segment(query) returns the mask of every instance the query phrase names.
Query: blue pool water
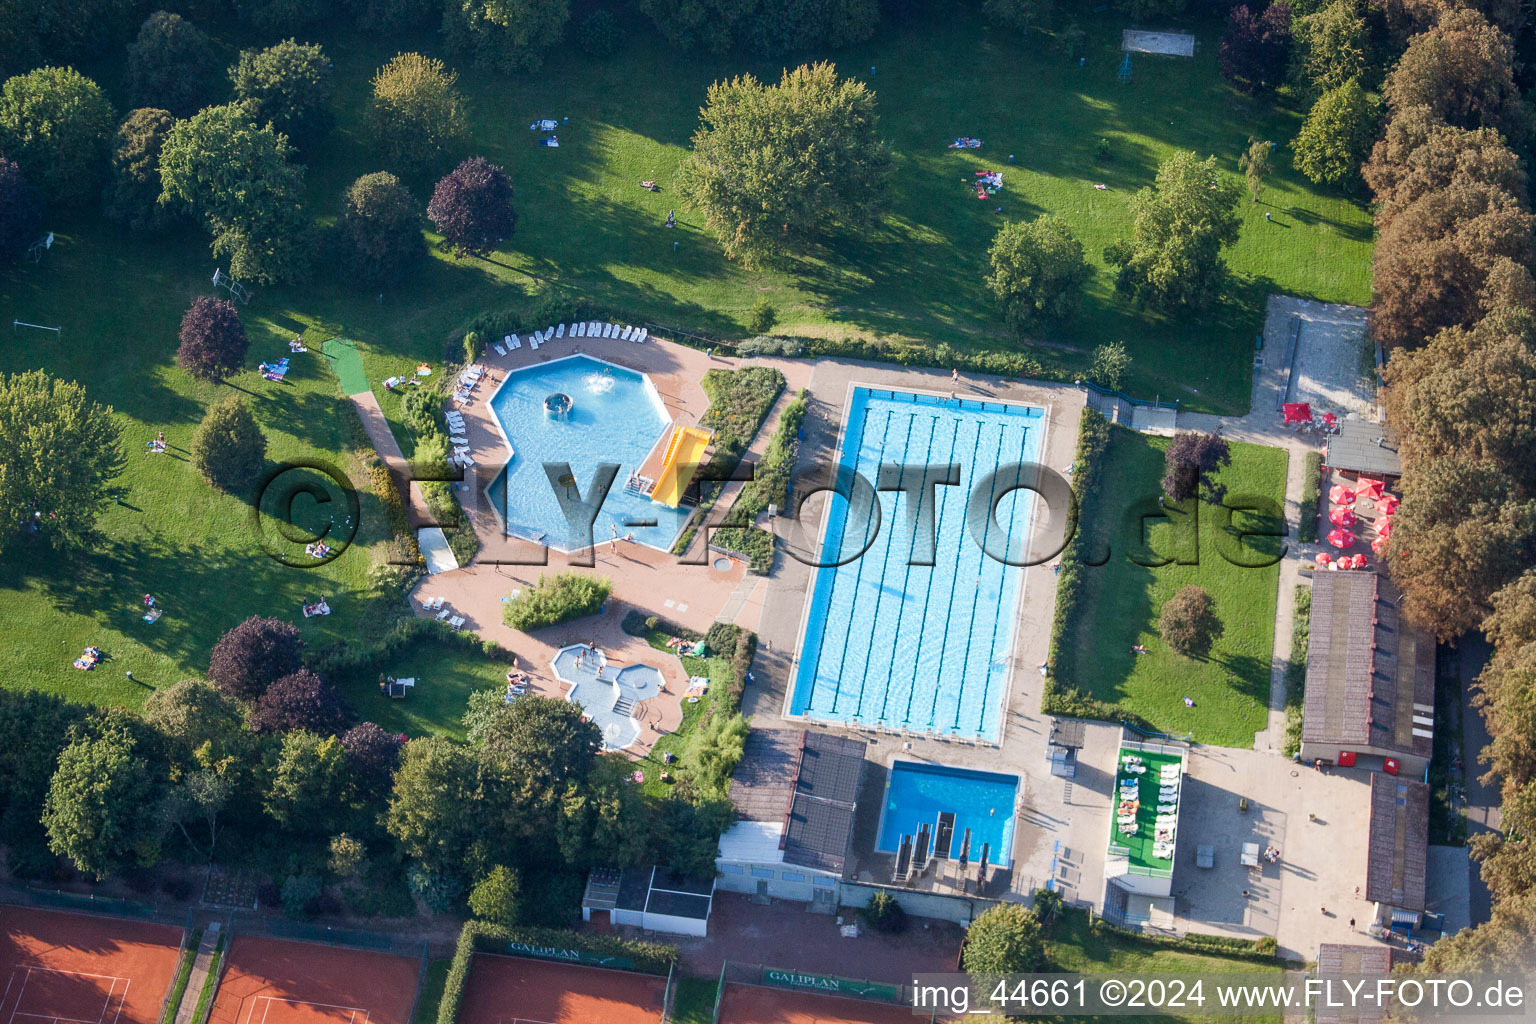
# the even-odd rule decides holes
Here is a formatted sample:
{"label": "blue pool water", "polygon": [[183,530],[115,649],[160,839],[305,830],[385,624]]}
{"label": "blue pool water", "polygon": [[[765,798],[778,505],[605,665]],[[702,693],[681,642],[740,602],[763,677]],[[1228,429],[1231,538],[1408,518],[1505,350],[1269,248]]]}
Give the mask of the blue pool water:
{"label": "blue pool water", "polygon": [[983,843],[989,845],[988,863],[1005,867],[1010,865],[1013,833],[1013,813],[1018,787],[1018,777],[898,760],[892,767],[887,786],[876,848],[886,852],[897,852],[902,834],[916,835],[920,824],[934,826],[940,813],[954,812],[956,819],[950,856],[957,860],[966,829],[971,829],[970,863],[978,863]]}
{"label": "blue pool water", "polygon": [[[576,355],[509,373],[490,404],[514,451],[513,459],[489,491],[512,535],[542,540],[549,547],[569,551],[585,545],[570,537],[570,528],[543,467],[544,462],[568,462],[577,487],[569,493],[589,499],[594,471],[600,463],[618,463],[619,472],[596,518],[592,536],[599,545],[610,541],[616,528],[620,537],[633,533],[636,542],[660,549],[669,549],[689,515],[689,508],[670,509],[624,487],[629,474],[639,469],[646,456],[672,423],[651,382],[643,375],[597,359]],[[544,409],[544,398],[558,392],[573,398],[573,407],[566,419],[551,418]],[[654,526],[637,525],[638,520],[653,520]]]}
{"label": "blue pool water", "polygon": [[[990,477],[998,468],[1036,460],[1043,432],[1043,410],[1033,407],[857,388],[851,397],[839,457],[841,467],[854,469],[874,485],[881,466],[957,463],[961,468],[959,486],[936,486],[931,498],[936,545],[931,565],[911,565],[917,533],[910,524],[906,492],[880,491],[878,533],[862,556],[851,558],[868,539],[870,517],[850,517],[851,502],[832,498],[818,562],[845,561],[844,565],[816,569],[795,678],[791,712],[813,718],[996,741],[1008,677],[1022,569],[1000,559],[1021,560],[1027,549],[1032,492],[1012,489],[1004,476]],[[996,505],[996,523],[967,519],[972,490],[979,484],[983,499]]]}

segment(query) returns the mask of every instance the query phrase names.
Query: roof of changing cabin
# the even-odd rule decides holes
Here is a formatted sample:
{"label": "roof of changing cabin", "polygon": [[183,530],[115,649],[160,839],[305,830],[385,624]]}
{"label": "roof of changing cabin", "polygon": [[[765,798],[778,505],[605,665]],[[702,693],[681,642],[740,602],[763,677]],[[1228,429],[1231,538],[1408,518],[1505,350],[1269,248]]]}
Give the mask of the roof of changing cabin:
{"label": "roof of changing cabin", "polygon": [[855,805],[867,746],[863,741],[807,730],[753,730],[745,742],[743,755],[732,778],[729,797],[742,818],[754,822],[781,824],[780,844],[784,862],[841,874],[852,834]]}

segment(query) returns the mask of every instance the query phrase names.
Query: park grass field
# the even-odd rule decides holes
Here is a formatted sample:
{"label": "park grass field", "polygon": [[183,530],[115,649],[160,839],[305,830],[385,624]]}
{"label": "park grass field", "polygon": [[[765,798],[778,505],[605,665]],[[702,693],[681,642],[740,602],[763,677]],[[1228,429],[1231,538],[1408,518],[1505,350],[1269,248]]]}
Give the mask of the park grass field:
{"label": "park grass field", "polygon": [[[1094,344],[1120,339],[1134,355],[1131,391],[1179,398],[1187,408],[1237,412],[1247,407],[1251,344],[1270,290],[1347,303],[1369,299],[1370,220],[1358,202],[1314,189],[1289,170],[1284,147],[1299,123],[1298,112],[1228,90],[1215,71],[1216,23],[1191,23],[1203,45],[1192,61],[1137,56],[1132,83],[1117,82],[1119,16],[1085,16],[1087,66],[1052,51],[1046,38],[986,28],[969,9],[953,8],[936,20],[886,27],[867,44],[827,56],[861,77],[869,69],[897,167],[891,216],[867,239],[837,238],[788,266],[752,272],[728,261],[676,193],[675,179],[709,82],[746,71],[775,80],[781,63],[670,52],[643,22],[627,26],[629,46],[615,58],[594,62],[570,42],[550,54],[543,72],[513,79],[461,69],[472,108],[473,150],[505,164],[517,188],[519,232],[485,260],[458,260],[436,251],[410,283],[381,294],[336,279],[323,252],[314,273],[295,286],[259,288],[242,314],[253,340],[249,363],[285,353],[285,338],[302,331],[314,353],[328,336],[356,338],[372,383],[427,360],[438,367],[469,321],[486,309],[527,308],[552,290],[612,308],[618,316],[737,337],[754,302],[765,298],[780,310],[780,333],[903,338],[965,350],[1022,347],[1054,373],[1082,369]],[[124,505],[108,509],[97,550],[57,561],[25,547],[0,567],[0,611],[11,641],[0,646],[0,685],[38,687],[76,699],[135,706],[149,690],[203,672],[213,640],[250,613],[294,618],[315,644],[360,637],[383,625],[369,563],[385,532],[380,509],[364,494],[360,543],[326,568],[299,571],[270,561],[251,537],[247,502],[209,490],[178,457],[146,458],[141,443],[160,430],[183,449],[218,388],[192,382],[173,365],[177,324],[191,298],[206,293],[215,261],[196,225],[159,237],[133,237],[88,209],[49,217],[59,239],[44,261],[0,271],[0,317],[63,327],[62,334],[0,333],[0,373],[37,368],[84,383],[94,400],[114,406],[125,431]],[[1245,204],[1242,240],[1227,253],[1235,277],[1219,307],[1200,317],[1143,315],[1113,298],[1102,247],[1129,230],[1126,201],[1178,147],[1216,155],[1231,169],[1250,135],[1280,141],[1279,169],[1259,205]],[[1000,202],[1006,219],[1060,213],[1084,241],[1096,268],[1081,318],[1025,346],[1002,332],[982,281]],[[361,118],[372,72],[399,49],[440,50],[437,33],[383,41],[348,32],[338,21],[306,34],[331,55],[338,79],[335,131],[303,155],[313,214],[327,223],[351,179],[380,168]],[[348,463],[352,416],[318,354],[297,358],[287,386],[270,385],[249,371],[230,383],[249,392],[274,464],[301,457]],[[1004,169],[1006,190],[985,204],[960,182],[980,168]],[[536,147],[526,125],[537,117],[570,118],[557,149]],[[272,42],[228,21],[205,26],[227,50]],[[85,68],[121,103],[122,56]],[[84,645],[102,646],[113,659],[89,674],[69,668]],[[167,615],[153,627],[140,623],[136,603],[146,591],[159,597]],[[323,595],[336,612],[327,619],[302,620],[298,605]],[[981,151],[947,151],[946,141],[966,133],[986,140]],[[399,424],[398,397],[380,394],[405,451],[413,444]],[[1109,139],[1112,161],[1094,160],[1098,139]],[[423,207],[431,182],[410,182]],[[639,189],[640,178],[656,178],[660,193]],[[660,227],[676,207],[679,229]]]}
{"label": "park grass field", "polygon": [[[1178,559],[1167,565],[1150,569],[1128,557],[1136,543],[1137,523],[1130,518],[1133,508],[1155,513],[1168,441],[1114,426],[1105,454],[1102,489],[1085,509],[1083,526],[1094,540],[1087,549],[1098,557],[1109,543],[1109,559],[1103,566],[1084,568],[1080,618],[1071,637],[1074,671],[1065,684],[1142,716],[1159,729],[1204,743],[1246,747],[1266,724],[1279,565],[1247,569],[1228,560],[1223,551],[1242,557],[1213,507],[1202,502],[1198,546],[1179,540],[1168,522],[1153,520],[1147,531],[1147,549],[1139,560]],[[1157,634],[1157,617],[1164,602],[1188,583],[1203,587],[1212,597],[1225,629],[1206,661],[1191,660],[1168,650]],[[1269,498],[1282,508],[1288,455],[1280,449],[1233,442],[1231,464],[1218,475],[1233,503],[1242,495]],[[1278,538],[1250,538],[1242,545],[1254,555],[1274,556]],[[1240,529],[1261,529],[1256,516],[1238,513],[1231,518]],[[1148,648],[1144,656],[1131,651],[1138,644]],[[1183,706],[1186,695],[1195,701],[1193,709]]]}

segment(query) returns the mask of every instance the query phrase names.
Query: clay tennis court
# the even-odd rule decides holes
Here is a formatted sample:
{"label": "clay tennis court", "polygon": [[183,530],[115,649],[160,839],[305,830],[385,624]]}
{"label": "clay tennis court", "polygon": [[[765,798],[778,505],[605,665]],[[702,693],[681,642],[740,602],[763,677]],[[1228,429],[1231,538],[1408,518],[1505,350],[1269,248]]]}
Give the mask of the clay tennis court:
{"label": "clay tennis court", "polygon": [[912,1024],[928,1020],[926,1016],[916,1016],[908,1007],[805,992],[727,983],[720,1003],[718,1024]]}
{"label": "clay tennis court", "polygon": [[182,929],[162,925],[78,914],[0,906],[0,1024],[156,1024],[176,969]]}
{"label": "clay tennis court", "polygon": [[323,945],[237,935],[230,949],[227,968],[220,983],[209,1020],[211,1024],[408,1024],[417,988],[419,961],[414,958]]}
{"label": "clay tennis court", "polygon": [[667,979],[652,975],[489,954],[477,954],[472,964],[459,1015],[460,1024],[659,1024],[662,1017]]}

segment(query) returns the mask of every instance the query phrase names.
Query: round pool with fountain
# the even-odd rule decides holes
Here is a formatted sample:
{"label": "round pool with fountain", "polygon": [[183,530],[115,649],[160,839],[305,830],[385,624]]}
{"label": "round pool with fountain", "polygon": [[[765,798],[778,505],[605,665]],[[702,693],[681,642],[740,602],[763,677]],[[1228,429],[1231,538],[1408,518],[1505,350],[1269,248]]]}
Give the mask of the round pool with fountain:
{"label": "round pool with fountain", "polygon": [[573,355],[508,373],[488,405],[515,455],[487,491],[510,536],[536,540],[564,552],[587,547],[587,539],[573,532],[563,508],[573,508],[579,521],[591,515],[582,505],[592,503],[597,468],[605,463],[619,467],[592,527],[591,542],[602,545],[631,535],[636,543],[669,550],[692,510],[664,506],[625,486],[631,474],[638,472],[652,450],[667,436],[672,421],[652,381],[646,375],[585,355]]}

